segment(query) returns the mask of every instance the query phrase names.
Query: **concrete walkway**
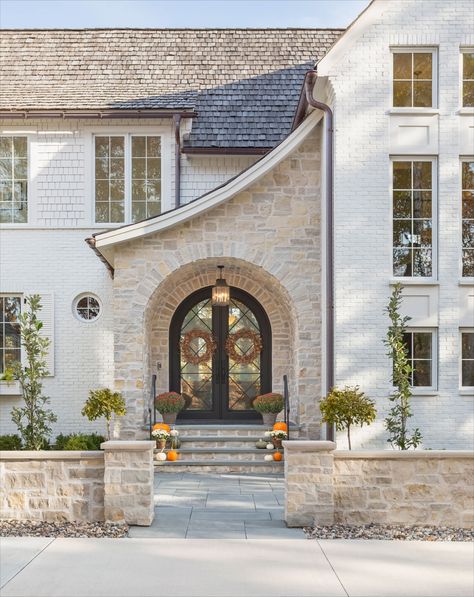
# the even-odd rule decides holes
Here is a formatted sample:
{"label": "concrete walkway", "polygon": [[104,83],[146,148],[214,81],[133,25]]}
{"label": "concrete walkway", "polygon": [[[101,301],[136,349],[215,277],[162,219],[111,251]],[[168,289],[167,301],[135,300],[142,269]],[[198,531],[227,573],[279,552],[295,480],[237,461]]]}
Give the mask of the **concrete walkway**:
{"label": "concrete walkway", "polygon": [[362,597],[471,597],[473,590],[473,545],[466,543],[375,541],[254,540],[106,539],[67,539],[1,538],[0,543],[0,597],[315,597],[347,596]]}
{"label": "concrete walkway", "polygon": [[284,477],[280,474],[226,474],[156,473],[155,478],[155,519],[151,527],[132,527],[128,535],[133,538],[230,539],[306,539],[301,529],[288,529],[283,521],[284,489]]}

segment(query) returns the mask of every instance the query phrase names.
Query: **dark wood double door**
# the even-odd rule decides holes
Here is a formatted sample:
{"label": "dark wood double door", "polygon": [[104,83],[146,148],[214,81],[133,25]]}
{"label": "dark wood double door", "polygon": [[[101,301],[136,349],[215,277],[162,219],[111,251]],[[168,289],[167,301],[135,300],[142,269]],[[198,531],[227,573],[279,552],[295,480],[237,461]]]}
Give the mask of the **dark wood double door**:
{"label": "dark wood double door", "polygon": [[[181,420],[226,420],[231,421],[260,420],[261,416],[252,409],[252,403],[257,395],[271,391],[271,332],[268,318],[262,306],[249,294],[239,289],[230,287],[230,304],[226,307],[213,307],[211,300],[212,287],[206,287],[192,294],[179,306],[173,317],[170,328],[170,389],[184,395],[186,407],[177,418]],[[262,350],[256,353],[252,339],[242,337],[234,343],[235,359],[229,352],[226,342],[228,337],[242,330],[247,330],[261,338]],[[249,362],[242,362],[241,355],[252,355],[256,356]],[[208,344],[212,345],[213,351],[209,350]]]}

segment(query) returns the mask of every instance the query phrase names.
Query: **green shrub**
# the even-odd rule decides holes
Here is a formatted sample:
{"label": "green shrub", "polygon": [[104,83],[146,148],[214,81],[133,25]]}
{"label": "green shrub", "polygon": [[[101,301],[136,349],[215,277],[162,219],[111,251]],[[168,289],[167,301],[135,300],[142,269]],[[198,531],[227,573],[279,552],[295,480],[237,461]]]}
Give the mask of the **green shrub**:
{"label": "green shrub", "polygon": [[4,451],[13,450],[21,450],[22,445],[21,440],[19,436],[14,434],[8,435],[0,435],[0,450],[6,450]]}
{"label": "green shrub", "polygon": [[56,440],[55,449],[60,450],[100,450],[101,443],[105,441],[104,437],[95,433],[89,434],[81,434],[74,433],[66,435],[61,434],[57,436]]}
{"label": "green shrub", "polygon": [[276,393],[268,393],[256,397],[253,403],[253,407],[257,412],[264,413],[278,413],[284,408],[284,404],[283,395]]}
{"label": "green shrub", "polygon": [[111,438],[110,429],[110,425],[113,415],[118,416],[124,416],[126,412],[125,402],[120,392],[113,392],[108,387],[96,390],[91,390],[88,398],[82,410],[82,415],[86,417],[91,421],[104,417],[106,419],[107,439]]}

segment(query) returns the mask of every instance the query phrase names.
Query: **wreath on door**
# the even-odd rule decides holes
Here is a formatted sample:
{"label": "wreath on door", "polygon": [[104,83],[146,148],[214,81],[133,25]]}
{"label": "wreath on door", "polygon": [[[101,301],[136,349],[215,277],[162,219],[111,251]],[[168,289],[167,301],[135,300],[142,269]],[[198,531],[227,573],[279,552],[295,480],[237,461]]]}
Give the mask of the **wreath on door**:
{"label": "wreath on door", "polygon": [[[257,333],[249,329],[244,328],[228,336],[225,345],[227,353],[233,361],[239,364],[250,364],[255,360],[262,351],[263,346],[261,336]],[[250,340],[252,344],[252,348],[248,351],[244,353],[238,348],[237,342],[242,339]]]}
{"label": "wreath on door", "polygon": [[[216,342],[211,333],[203,330],[195,329],[188,332],[186,332],[180,342],[181,355],[188,362],[195,365],[208,361],[212,356],[215,351],[217,346]],[[205,351],[199,350],[197,352],[192,348],[191,343],[198,338],[203,340],[205,344]]]}

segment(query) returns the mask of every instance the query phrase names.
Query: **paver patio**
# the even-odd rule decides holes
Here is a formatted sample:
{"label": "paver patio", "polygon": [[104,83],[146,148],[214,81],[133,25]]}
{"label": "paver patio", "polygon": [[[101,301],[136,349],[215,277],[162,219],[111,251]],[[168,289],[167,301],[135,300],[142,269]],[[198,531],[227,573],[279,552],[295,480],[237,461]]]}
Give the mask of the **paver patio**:
{"label": "paver patio", "polygon": [[289,529],[283,521],[284,491],[284,477],[280,474],[236,474],[164,473],[155,475],[155,519],[151,527],[131,527],[129,533],[132,538],[244,539],[305,539],[302,529]]}

